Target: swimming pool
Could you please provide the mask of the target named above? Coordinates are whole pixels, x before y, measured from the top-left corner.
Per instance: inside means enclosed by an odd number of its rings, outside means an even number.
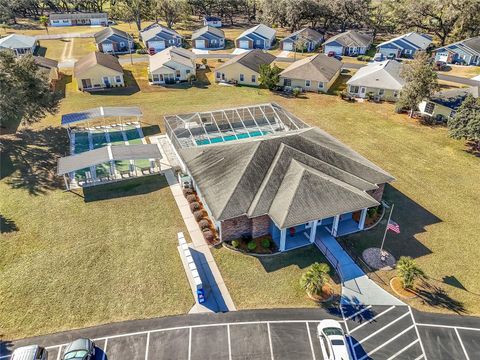
[[[252,137],[261,136],[266,135],[272,133],[268,131],[254,131],[254,132],[238,134],[236,135],[232,135],[221,137],[221,136],[208,139],[204,139],[196,140],[196,144],[200,146],[202,145],[206,145],[212,143],[218,143],[240,139],[244,139]]]

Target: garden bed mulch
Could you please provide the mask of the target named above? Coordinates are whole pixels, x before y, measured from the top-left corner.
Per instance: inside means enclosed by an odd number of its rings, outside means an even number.
[[[233,241],[225,243],[228,247],[234,250],[240,251],[244,253],[253,255],[257,254],[262,255],[269,255],[277,253],[278,251],[273,240],[272,240],[271,236],[262,236],[246,241],[240,239],[234,240],[238,242],[238,247],[234,247],[232,244]],[[262,241],[266,239],[270,242],[270,247],[266,248],[262,245]],[[248,243],[253,242],[257,245],[253,251],[248,248]]]
[[[322,287],[322,293],[320,296],[309,294],[307,294],[310,299],[318,303],[322,303],[332,301],[336,295],[334,290],[332,286],[329,284],[327,284]]]
[[[399,277],[393,277],[390,281],[390,285],[392,290],[399,296],[408,299],[412,299],[416,297],[417,297],[417,295],[413,290],[409,290],[404,288],[401,280]]]

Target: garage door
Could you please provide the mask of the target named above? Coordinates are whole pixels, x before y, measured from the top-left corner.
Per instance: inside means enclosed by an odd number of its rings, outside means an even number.
[[[163,41],[151,41],[148,43],[149,47],[150,48],[154,48],[156,50],[161,50],[165,49],[165,42]]]
[[[245,49],[249,49],[249,41],[247,40],[240,40],[239,45],[240,48]]]
[[[113,46],[113,44],[109,43],[104,43],[102,46],[103,52],[112,52],[114,51]]]
[[[196,40],[196,48],[201,49],[205,49],[206,46],[205,41],[206,40]]]
[[[292,51],[293,49],[293,43],[289,42],[284,42],[283,45],[283,50],[288,51]]]

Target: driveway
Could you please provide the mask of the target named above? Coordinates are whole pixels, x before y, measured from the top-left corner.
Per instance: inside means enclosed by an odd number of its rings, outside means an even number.
[[[357,360],[376,359],[434,359],[438,360],[465,359],[475,359],[480,350],[480,318],[413,312],[408,306],[372,306],[357,308],[344,306],[340,308],[292,309],[241,311],[222,314],[199,314],[123,322],[17,341],[13,343],[4,341],[0,359],[8,359],[10,351],[16,346],[37,343],[47,347],[50,359],[57,359],[67,342],[79,337],[89,337],[95,340],[98,348],[96,360],[201,359],[293,359],[298,360],[324,359],[315,330],[320,320],[330,318],[338,320],[348,335],[347,340]]]

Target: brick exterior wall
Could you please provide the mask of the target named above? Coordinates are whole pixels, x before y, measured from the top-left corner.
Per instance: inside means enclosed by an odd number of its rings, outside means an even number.
[[[251,234],[252,232],[252,238],[254,238],[266,235],[270,233],[270,220],[267,214],[262,216],[256,217],[252,219],[252,229]]]
[[[367,193],[380,203],[382,199],[385,186],[385,184],[379,184],[378,187],[378,189],[369,191]]]
[[[270,233],[270,221],[268,215],[257,217],[251,219],[246,216],[242,216],[235,218],[226,220],[221,222],[221,236],[223,241],[229,241],[233,240],[238,239],[245,235],[254,238],[266,235]]]

